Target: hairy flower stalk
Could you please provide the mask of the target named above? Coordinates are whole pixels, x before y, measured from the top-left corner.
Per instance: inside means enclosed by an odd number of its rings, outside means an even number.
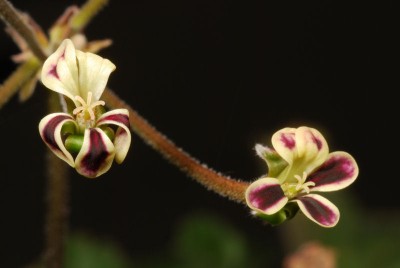
[[[60,46],[43,64],[41,79],[46,87],[67,97],[75,107],[71,113],[55,113],[48,115],[42,119],[39,125],[39,131],[43,140],[56,155],[78,171],[82,175],[89,178],[95,178],[107,172],[111,166],[114,159],[118,163],[122,163],[125,158],[131,143],[131,137],[129,129],[129,112],[125,109],[117,109],[104,113],[104,101],[99,100],[105,88],[110,73],[115,69],[115,65],[108,60],[92,53],[76,50],[71,40],[65,39]]]

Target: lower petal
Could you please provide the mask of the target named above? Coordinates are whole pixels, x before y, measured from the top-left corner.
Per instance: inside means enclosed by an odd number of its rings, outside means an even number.
[[[340,217],[340,213],[337,207],[327,199],[319,195],[314,194],[310,194],[299,198],[293,201],[298,203],[299,207],[304,214],[310,219],[320,225],[324,227],[334,227],[338,222]]]
[[[61,129],[66,122],[75,122],[71,116],[67,114],[63,113],[54,113],[48,115],[41,120],[39,124],[39,132],[41,137],[46,144],[53,152],[57,156],[61,159],[68,163],[69,165],[73,167],[75,166],[73,158],[71,154],[66,149],[62,139]]]
[[[80,151],[75,160],[76,170],[82,175],[89,178],[94,178],[99,176],[103,174],[109,170],[112,164],[115,154],[115,150],[113,144],[106,134],[99,128],[93,128],[91,129],[86,129],[85,132],[82,147]]]
[[[274,178],[261,178],[250,185],[247,189],[245,195],[247,204],[250,208],[262,213],[270,215],[275,213],[282,209],[288,201],[288,199],[285,195],[278,180]]]
[[[118,126],[114,140],[115,152],[115,160],[118,164],[122,163],[126,156],[130,147],[131,141],[131,134],[129,130],[129,114],[128,110],[124,109],[115,109],[104,114],[99,118],[97,122],[97,126],[106,125],[114,125]]]

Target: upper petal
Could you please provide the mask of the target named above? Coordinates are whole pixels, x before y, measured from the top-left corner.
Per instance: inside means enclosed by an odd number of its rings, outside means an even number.
[[[39,132],[43,140],[46,144],[58,157],[66,162],[73,167],[75,166],[73,158],[71,154],[67,150],[64,145],[61,134],[61,130],[63,125],[67,122],[75,122],[72,117],[68,114],[62,113],[54,113],[49,115],[48,115],[41,120],[39,124]]]
[[[308,162],[305,172],[310,173],[314,169],[324,163],[329,153],[329,149],[326,141],[322,134],[317,130],[313,128],[305,127],[299,127],[296,131],[297,156],[301,161]]]
[[[267,178],[261,178],[254,182],[246,189],[245,196],[247,204],[250,208],[262,213],[270,215],[275,213],[282,209],[288,201],[288,199],[285,195],[277,179],[273,178],[265,177]]]
[[[125,158],[130,147],[131,141],[131,134],[129,130],[129,113],[127,109],[116,109],[103,114],[97,121],[97,126],[105,125],[109,124],[118,126],[115,136],[114,140],[115,152],[115,161],[120,164]]]
[[[311,194],[304,196],[300,197],[294,200],[299,206],[302,212],[310,219],[320,225],[324,227],[334,227],[338,222],[340,217],[340,213],[337,207],[327,199],[319,195],[315,194]]]
[[[83,143],[80,151],[76,158],[75,162],[76,170],[82,175],[89,178],[94,178],[99,176],[106,172],[110,169],[115,153],[114,145],[104,132],[99,128],[93,128],[85,130]]]
[[[296,152],[296,140],[295,138],[296,128],[285,128],[276,132],[272,137],[272,144],[274,148],[281,157],[288,162],[289,165],[293,163],[293,159],[294,155]]]
[[[344,188],[348,186],[354,182],[358,175],[359,171],[357,164],[353,157],[349,154],[345,152],[337,151],[339,152],[334,152],[328,155],[328,159],[316,170],[311,174],[309,176],[307,180],[315,183],[315,186],[309,188],[313,191],[321,191],[326,192],[339,190]]]
[[[75,48],[71,40],[65,39],[61,44],[57,50],[44,62],[41,75],[41,80],[44,85],[50,89],[57,92],[62,94],[68,97],[73,101],[75,101],[73,97],[79,94],[79,89],[78,66],[77,67]]]
[[[305,127],[300,127],[296,129],[292,128],[285,128],[275,133],[272,138],[272,143],[276,151],[291,165],[295,165],[296,170],[304,171],[308,174],[323,163],[328,156],[329,150],[326,140],[319,131],[313,128]]]
[[[93,95],[93,101],[99,100],[106,86],[110,73],[115,70],[116,66],[112,62],[97,55],[89,52],[84,52],[77,50],[76,53],[79,69],[79,74],[80,94],[85,100],[90,90]]]

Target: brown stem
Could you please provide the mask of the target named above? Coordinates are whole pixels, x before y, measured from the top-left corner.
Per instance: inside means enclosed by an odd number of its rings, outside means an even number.
[[[45,234],[46,234],[46,242],[44,254],[44,261],[45,267],[54,268],[59,268],[63,267],[64,261],[64,254],[65,240],[67,232],[69,211],[68,204],[69,198],[68,170],[68,166],[52,153],[49,150],[46,154],[46,166],[47,170],[46,174],[47,180],[47,208]],[[49,109],[52,113],[54,111],[53,107],[57,106],[58,99],[56,94],[52,94],[49,98]]]
[[[43,62],[47,57],[46,53],[43,50],[37,40],[36,37],[31,29],[20,17],[20,16],[11,3],[6,0],[0,0],[0,18],[6,23],[16,30],[25,40],[36,57],[38,57]]]
[[[108,107],[112,109],[119,108],[124,108],[129,109],[131,129],[147,143],[173,164],[208,189],[239,203],[245,203],[245,191],[248,186],[248,183],[230,178],[214,171],[205,166],[178,147],[171,141],[158,131],[126,103],[119,99],[117,95],[108,88],[103,94],[102,98],[106,103]]]

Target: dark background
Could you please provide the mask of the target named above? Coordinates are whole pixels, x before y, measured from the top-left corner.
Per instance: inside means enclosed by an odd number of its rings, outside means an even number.
[[[392,95],[398,86],[394,70],[395,38],[399,32],[394,28],[391,3],[368,4],[351,1],[341,3],[334,1],[284,1],[272,4],[267,1],[200,1],[113,1],[88,26],[86,33],[89,40],[112,38],[115,44],[99,54],[116,63],[117,69],[111,76],[109,86],[173,141],[196,158],[222,173],[245,180],[255,179],[266,172],[263,162],[255,156],[253,148],[256,143],[269,144],[271,135],[281,127],[306,125],[318,128],[325,134],[331,149],[348,151],[357,159],[360,169],[360,177],[349,191],[365,210],[381,209],[398,211],[398,144],[396,127],[398,123],[398,99]],[[131,256],[145,256],[164,251],[176,228],[185,216],[197,211],[203,211],[219,217],[244,233],[249,242],[275,250],[274,262],[279,263],[285,251],[276,228],[266,227],[250,217],[247,209],[207,191],[167,162],[133,134],[133,145],[123,165],[114,164],[110,172],[95,180],[88,180],[71,171],[70,230],[88,232],[96,236],[114,240]],[[45,191],[44,162],[45,146],[38,135],[37,124],[45,114],[45,88],[39,85],[33,98],[21,105],[14,97],[0,112],[0,139],[2,143],[0,186],[0,202],[1,262],[7,267],[20,266],[36,259],[43,248],[44,200]],[[45,30],[71,4],[81,5],[83,1],[21,1],[12,1],[16,7],[29,13]],[[4,80],[16,67],[8,57],[19,50],[4,33],[0,33],[0,80]]]

